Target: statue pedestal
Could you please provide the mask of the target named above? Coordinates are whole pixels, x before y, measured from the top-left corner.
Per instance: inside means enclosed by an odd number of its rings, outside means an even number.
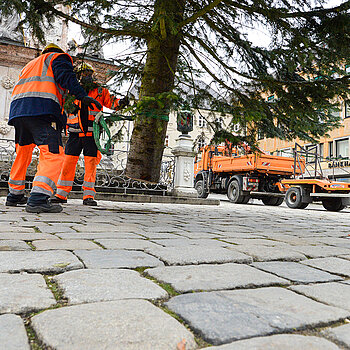
[[[193,146],[193,140],[189,135],[185,134],[181,134],[176,141],[176,147],[171,151],[175,156],[175,174],[173,195],[179,197],[197,197],[197,191],[193,188],[194,182],[194,159],[195,153],[192,148]]]

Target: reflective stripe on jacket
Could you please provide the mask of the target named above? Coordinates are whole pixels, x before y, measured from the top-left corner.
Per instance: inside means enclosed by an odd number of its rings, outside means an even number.
[[[95,118],[99,111],[94,105],[94,108],[92,109],[89,108],[88,119],[88,128],[87,133],[84,134],[83,131],[82,123],[80,115],[81,111],[78,112],[78,115],[68,115],[67,123],[68,127],[67,131],[82,134],[78,136],[91,136],[93,131],[93,122]],[[87,95],[91,97],[100,102],[102,106],[112,109],[116,109],[118,106],[119,99],[117,99],[109,93],[108,89],[101,87],[91,90]],[[81,107],[81,102],[77,100],[74,103]]]
[[[52,65],[53,61],[61,55],[65,55],[69,57],[70,61],[73,62],[71,57],[65,53],[54,53],[50,52],[40,56],[29,62],[22,70],[19,77],[19,80],[13,89],[9,120],[22,116],[48,115],[52,115],[58,119],[61,123],[63,102],[63,96],[66,90],[59,85],[55,79],[53,72]]]

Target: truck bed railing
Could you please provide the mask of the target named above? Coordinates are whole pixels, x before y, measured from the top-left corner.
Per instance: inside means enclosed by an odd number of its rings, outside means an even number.
[[[295,147],[293,148],[294,164],[294,175],[293,173],[294,178],[304,178],[308,177],[324,179],[324,177],[321,165],[322,157],[318,153],[317,149],[317,145],[312,146],[308,149],[303,147],[297,143],[295,143]],[[302,164],[305,164],[304,168],[304,172],[300,173],[297,173],[297,165],[301,169],[303,169]]]

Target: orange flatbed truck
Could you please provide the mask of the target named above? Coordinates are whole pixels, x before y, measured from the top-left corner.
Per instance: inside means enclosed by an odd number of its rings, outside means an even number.
[[[224,146],[205,146],[197,156],[194,164],[195,176],[194,185],[200,198],[206,198],[210,192],[217,193],[226,193],[231,202],[244,204],[248,202],[250,198],[256,198],[262,200],[265,205],[277,206],[283,203],[284,197],[284,188],[280,181],[291,177],[296,173],[302,173],[303,163],[294,163],[294,158],[275,156],[268,155],[262,152],[250,152],[247,146],[245,149],[238,147],[229,152],[228,148]]]
[[[296,209],[303,209],[313,202],[321,201],[324,208],[330,211],[339,211],[350,205],[350,183],[342,182],[337,182],[326,179],[308,178],[301,179],[287,179],[280,181],[288,189],[285,196],[285,200],[288,207]]]

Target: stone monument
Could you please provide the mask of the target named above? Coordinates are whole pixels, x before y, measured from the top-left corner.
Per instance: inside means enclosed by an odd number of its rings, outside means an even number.
[[[176,141],[176,145],[172,152],[175,157],[175,174],[173,195],[180,197],[197,197],[197,192],[194,188],[194,161],[195,153],[193,149],[193,140],[189,134],[187,133],[193,131],[193,116],[190,110],[178,111],[177,122],[177,131],[183,132]]]

